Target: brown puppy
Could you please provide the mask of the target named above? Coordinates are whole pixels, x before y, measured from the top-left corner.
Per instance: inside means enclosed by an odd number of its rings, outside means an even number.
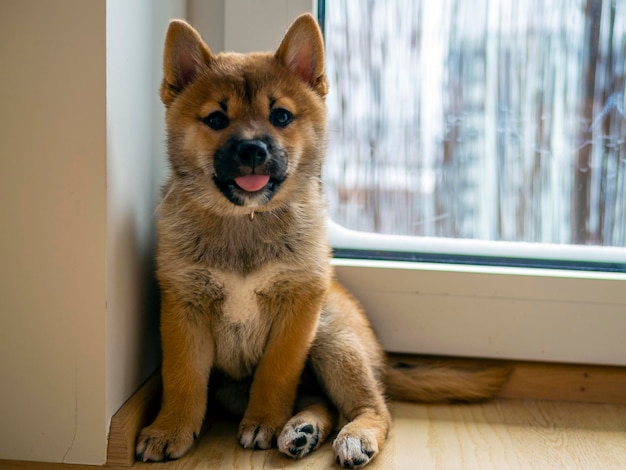
[[[203,424],[209,392],[229,409],[243,414],[238,437],[243,447],[265,449],[277,445],[281,452],[299,459],[318,447],[332,431],[338,410],[347,421],[333,443],[338,463],[347,468],[365,465],[380,451],[388,433],[390,417],[385,401],[385,392],[398,399],[437,401],[482,399],[495,393],[507,376],[501,369],[465,372],[443,367],[427,370],[390,368],[368,321],[354,299],[334,281],[325,229],[326,215],[320,180],[326,137],[324,54],[321,32],[312,16],[303,15],[289,28],[276,53],[213,55],[195,30],[182,21],[172,21],[166,37],[161,97],[167,109],[168,149],[171,171],[159,210],[157,272],[162,294],[163,402],[158,418],[140,433],[136,451],[142,460],[160,460],[181,457],[192,445]]]

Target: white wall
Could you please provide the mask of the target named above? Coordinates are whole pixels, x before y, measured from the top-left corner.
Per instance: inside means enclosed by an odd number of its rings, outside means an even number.
[[[195,15],[197,25],[215,52],[229,47],[241,50],[275,48],[287,24],[311,2],[267,2],[273,13],[284,20],[282,26],[251,24],[246,2],[235,0],[0,0],[0,236],[0,459],[102,464],[106,457],[106,440],[110,418],[159,363],[157,294],[153,280],[154,210],[165,173],[163,110],[157,92],[161,77],[161,51],[169,18]],[[233,43],[224,37],[225,28],[235,28],[246,42]],[[245,32],[231,16],[245,13]]]
[[[80,0],[3,0],[0,4],[0,202],[0,438],[0,459],[101,464],[105,461],[108,426],[112,415],[158,365],[158,315],[152,271],[154,237],[153,210],[164,171],[163,114],[157,92],[161,74],[161,45],[169,18],[185,16],[184,1],[118,0],[85,2]]]
[[[158,199],[159,187],[165,172],[165,161],[163,111],[158,95],[158,89],[161,78],[161,59],[164,36],[170,18],[186,16],[184,1],[160,0],[108,0],[106,21],[107,125],[107,258],[106,281],[107,303],[106,330],[106,423],[124,402],[159,365],[158,294],[154,278],[153,257],[155,240],[154,209]]]
[[[225,4],[225,0],[187,0],[187,19],[200,33],[209,46],[213,53],[218,53],[224,50]]]
[[[227,0],[225,4],[224,50],[230,51],[245,52],[269,50],[276,50],[287,28],[299,14],[312,11],[315,1],[311,0],[266,0],[253,2],[244,0]]]
[[[106,212],[105,1],[55,0],[1,0],[0,6],[0,194],[0,458],[79,462],[103,462],[106,437],[105,414],[105,286]]]
[[[307,12],[313,12],[317,0],[258,0],[253,2],[249,0],[187,0],[187,19],[201,34],[213,53],[224,51],[248,52],[252,51],[275,50],[278,46],[287,28],[298,15]]]

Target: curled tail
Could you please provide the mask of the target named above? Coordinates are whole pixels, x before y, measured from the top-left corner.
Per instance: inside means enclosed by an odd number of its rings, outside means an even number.
[[[506,382],[511,372],[509,367],[497,365],[457,365],[445,361],[426,363],[419,363],[396,362],[388,360],[383,378],[388,396],[395,400],[421,402],[474,402],[494,397]]]

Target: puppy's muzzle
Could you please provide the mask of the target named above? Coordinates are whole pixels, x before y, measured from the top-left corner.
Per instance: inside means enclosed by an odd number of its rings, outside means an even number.
[[[214,179],[215,183],[227,199],[236,205],[245,206],[259,206],[265,204],[271,200],[287,176],[288,154],[275,140],[268,136],[261,136],[250,139],[242,139],[234,136],[227,141],[215,152],[213,165],[215,170]]]

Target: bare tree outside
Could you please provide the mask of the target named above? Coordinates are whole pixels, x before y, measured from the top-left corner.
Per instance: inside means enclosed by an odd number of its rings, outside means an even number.
[[[377,233],[565,244],[626,245],[626,0],[334,0],[325,2],[327,56],[330,93],[328,98],[330,142],[324,177],[330,202],[330,218],[349,228]]]

